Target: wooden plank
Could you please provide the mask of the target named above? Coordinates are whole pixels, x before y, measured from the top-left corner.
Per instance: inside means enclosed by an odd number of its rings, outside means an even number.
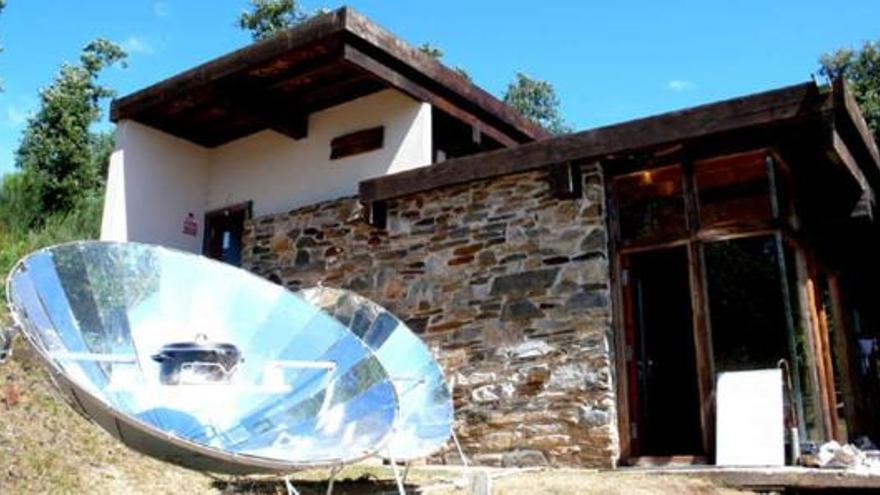
[[[816,289],[814,280],[811,275],[806,282],[806,293],[807,309],[810,321],[810,341],[813,350],[818,390],[819,413],[821,414],[825,440],[832,440],[836,436],[832,418],[834,414],[830,407],[831,401],[827,379],[824,343],[822,336],[822,327],[816,297]]]
[[[642,456],[631,458],[627,465],[638,467],[654,467],[675,466],[704,465],[708,463],[708,459],[704,456],[688,455],[674,455],[670,456]]]
[[[840,442],[844,441],[840,436],[839,421],[837,409],[837,399],[836,388],[834,378],[834,366],[832,358],[829,334],[828,319],[827,310],[822,300],[820,291],[814,285],[819,322],[819,338],[822,346],[821,359],[825,374],[824,381],[827,390],[826,394],[828,398],[829,423],[831,428],[832,433],[831,438]]]
[[[350,133],[333,138],[330,144],[331,150],[330,159],[334,160],[382,148],[384,144],[384,126],[379,126]]]
[[[700,466],[692,468],[661,469],[625,468],[620,471],[623,476],[629,471],[636,475],[686,476],[692,479],[709,480],[719,485],[760,492],[787,492],[786,488],[791,489],[795,492],[799,490],[825,490],[834,493],[850,493],[841,489],[880,489],[880,476],[871,470],[847,470],[808,468],[788,466],[784,467],[728,467]]]
[[[861,191],[865,191],[870,187],[867,180],[858,163],[836,128],[831,130],[831,143],[830,147],[832,162],[839,164],[848,174],[858,186]]]
[[[812,315],[809,295],[812,290],[812,283],[809,279],[806,255],[799,243],[793,243],[795,262],[800,322],[799,327],[803,331],[806,342],[803,347],[805,366],[810,379],[809,384],[816,415],[818,416],[818,427],[823,439],[827,439],[826,428],[824,402],[820,383],[819,366],[817,362],[815,330],[817,324]]]
[[[603,160],[608,156],[703,138],[709,136],[759,126],[779,126],[818,119],[821,99],[815,84],[807,83],[776,90],[683,110],[544,140],[519,146],[451,160],[434,166],[411,170],[361,182],[360,193],[364,200],[389,199],[431,189],[535,169],[570,160]]]
[[[373,74],[385,81],[393,87],[418,100],[427,102],[441,110],[473,126],[479,128],[481,132],[494,139],[506,146],[516,146],[517,142],[506,134],[491,126],[472,114],[462,109],[448,100],[426,89],[409,78],[383,64],[359,50],[351,46],[346,46],[344,52],[343,59],[349,63]]]
[[[529,137],[526,141],[545,138],[551,136],[548,132],[532,121],[512,109],[484,90],[477,86],[457,72],[446,67],[441,63],[404,42],[357,12],[349,9],[345,18],[346,27],[348,31],[356,35],[361,44],[368,43],[370,47],[377,49],[427,78],[438,83],[488,114]]]
[[[834,337],[833,347],[840,373],[841,391],[843,398],[845,415],[847,420],[847,432],[850,438],[843,438],[842,441],[846,442],[854,440],[854,433],[864,431],[856,403],[858,395],[856,389],[859,383],[857,369],[852,360],[855,355],[852,349],[850,338],[852,334],[849,329],[848,321],[844,307],[844,296],[838,274],[831,274],[828,279],[831,308],[831,316],[834,323]]]

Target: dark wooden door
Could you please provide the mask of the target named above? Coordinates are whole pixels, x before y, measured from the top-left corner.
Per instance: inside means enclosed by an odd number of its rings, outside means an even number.
[[[631,455],[655,457],[682,456],[699,456],[704,454],[699,391],[687,251],[685,246],[627,254],[622,264],[624,271],[624,298],[627,340],[626,353],[629,386]]]
[[[243,246],[243,234],[245,221],[251,217],[251,202],[245,203],[209,212],[205,216],[205,234],[203,248],[203,255],[216,259],[235,266],[240,266]]]

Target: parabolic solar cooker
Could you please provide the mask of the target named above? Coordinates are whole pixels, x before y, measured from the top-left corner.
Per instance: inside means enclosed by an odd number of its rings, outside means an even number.
[[[452,433],[453,406],[443,372],[424,343],[396,317],[378,305],[349,291],[318,287],[294,293],[240,269],[199,256],[159,247],[131,243],[79,242],[40,250],[19,261],[7,280],[8,303],[17,326],[47,365],[54,382],[71,406],[134,450],[190,468],[225,473],[289,472],[312,466],[339,466],[375,455],[403,461],[428,456],[444,446]]]

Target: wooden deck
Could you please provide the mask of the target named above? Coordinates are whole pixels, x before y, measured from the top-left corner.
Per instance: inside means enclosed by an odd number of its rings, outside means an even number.
[[[649,468],[635,467],[620,468],[622,471],[661,475],[673,475],[705,478],[710,481],[732,487],[758,491],[817,490],[880,490],[880,470],[858,469],[825,469],[794,467],[773,467],[757,468],[706,466],[683,466],[681,467],[653,467]]]

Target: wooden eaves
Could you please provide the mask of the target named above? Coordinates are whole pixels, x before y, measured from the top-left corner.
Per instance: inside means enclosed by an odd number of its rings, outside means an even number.
[[[797,125],[823,130],[827,140],[826,147],[836,162],[846,167],[858,185],[876,190],[880,185],[880,153],[852,97],[842,82],[835,83],[832,91],[824,91],[810,82],[659,115],[543,140],[514,147],[455,159],[439,164],[363,181],[359,187],[361,201],[370,204],[428,190],[576,161],[601,160],[631,152],[697,143],[704,139],[727,135],[734,136],[745,131],[792,128]]]
[[[298,139],[308,135],[308,114],[388,88],[394,88],[449,114],[466,123],[505,146],[511,146],[548,137],[546,131],[510,108],[466,78],[401,40],[347,6],[332,12],[320,15],[271,38],[240,49],[114,101],[111,106],[111,121],[130,119],[209,147],[213,147],[267,128]]]

